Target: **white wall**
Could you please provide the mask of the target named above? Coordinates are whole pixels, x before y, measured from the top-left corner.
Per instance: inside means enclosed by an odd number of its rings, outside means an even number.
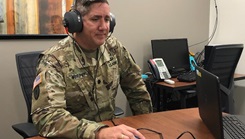
[[[217,31],[214,38],[211,43],[216,44],[237,43],[241,43],[245,44],[245,19],[242,17],[245,17],[245,8],[244,10],[245,1],[243,0],[217,0],[218,12],[219,13],[218,17],[218,26]],[[245,100],[244,102],[245,96],[245,81],[240,81],[236,82],[234,98],[235,100],[235,112],[238,114],[244,114],[245,116]],[[237,73],[245,74],[245,69],[244,71],[245,65],[245,50],[243,50],[243,53],[240,59],[237,67],[236,72]],[[210,3],[211,10],[210,15],[210,32],[212,31],[215,17],[214,5],[214,1],[212,0]]]
[[[187,37],[190,45],[200,42],[207,39],[209,31],[209,7],[210,5],[208,0],[143,0],[139,1],[133,0],[109,0],[112,13],[115,13],[117,24],[115,30],[114,35],[121,40],[121,41],[132,54],[139,65],[143,70],[143,72],[148,71],[148,68],[146,64],[147,59],[151,58],[151,47],[150,40],[158,38],[172,38]],[[1,111],[0,126],[1,130],[0,131],[1,138],[7,139],[10,138],[15,139],[22,138],[12,130],[11,125],[15,123],[26,121],[26,106],[21,91],[18,79],[15,62],[15,54],[20,52],[46,49],[54,44],[59,40],[0,40],[0,57],[1,55],[0,64],[1,68],[0,77],[0,107]],[[130,112],[123,94],[119,91],[117,99],[117,105],[125,109],[126,115],[130,115]],[[191,50],[195,52],[201,50],[202,44],[191,47]]]

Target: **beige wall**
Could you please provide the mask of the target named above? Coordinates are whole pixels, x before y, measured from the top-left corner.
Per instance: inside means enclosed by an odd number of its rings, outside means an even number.
[[[111,12],[115,14],[117,23],[115,30],[114,35],[121,40],[121,41],[132,54],[137,62],[143,70],[143,72],[149,71],[146,63],[147,59],[151,58],[151,49],[150,40],[160,38],[177,38],[184,37],[188,38],[190,45],[200,42],[207,39],[209,31],[209,1],[205,0],[140,0],[110,0]],[[18,79],[15,62],[15,54],[20,52],[46,49],[54,44],[59,40],[0,40],[0,55],[1,57],[0,62],[1,66],[0,79],[0,107],[1,111],[0,126],[1,130],[0,131],[1,138],[22,139],[19,135],[12,130],[11,125],[15,123],[26,121],[26,106],[21,91]],[[120,90],[117,99],[117,105],[121,107],[126,111],[126,116],[131,114],[127,105],[126,100]],[[195,52],[201,50],[202,44],[191,47],[191,50]]]

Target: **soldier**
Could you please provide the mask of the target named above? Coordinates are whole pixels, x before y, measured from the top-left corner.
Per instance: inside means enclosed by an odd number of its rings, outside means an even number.
[[[112,119],[115,107],[115,99],[119,85],[120,85],[123,91],[126,96],[133,114],[135,115],[148,113],[152,113],[152,105],[151,100],[141,76],[141,71],[138,65],[137,66],[130,54],[127,50],[115,37],[111,36],[115,22],[110,13],[109,5],[107,0],[77,0],[73,10],[65,14],[64,22],[69,31],[69,36],[58,42],[58,44],[45,51],[41,54],[37,68],[37,76],[34,82],[32,100],[32,116],[33,122],[39,131],[39,134],[44,137],[59,138],[82,139],[134,139],[136,135],[141,139],[146,139],[143,135],[135,129],[125,125],[121,125],[110,127],[99,122]],[[73,21],[69,19],[75,14],[77,15],[73,17],[77,20],[76,26],[71,26]]]

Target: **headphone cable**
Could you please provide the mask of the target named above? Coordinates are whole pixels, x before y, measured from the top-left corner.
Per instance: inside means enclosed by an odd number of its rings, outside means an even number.
[[[89,73],[87,69],[85,69],[90,76],[92,77],[93,81],[93,83],[91,91],[90,92],[92,93],[88,93],[91,95],[95,105],[98,111],[99,120],[102,121],[101,114],[100,114],[101,112],[99,107],[97,103],[97,99],[96,86],[96,79],[98,71],[99,66],[99,62],[101,58],[104,54],[106,47],[106,45],[104,45],[104,49],[99,56],[99,50],[97,47],[97,52],[96,61],[97,59],[96,66],[94,72],[94,76],[91,76],[93,75]],[[74,46],[79,47],[79,45],[75,39],[71,34],[67,32],[68,36],[70,36],[72,38]],[[107,40],[111,37],[112,33],[111,32],[107,38],[106,37],[105,43],[107,43]],[[80,60],[79,58],[78,58],[81,65],[83,65]],[[75,55],[78,57],[78,56],[74,50]],[[83,50],[79,48],[81,51]]]

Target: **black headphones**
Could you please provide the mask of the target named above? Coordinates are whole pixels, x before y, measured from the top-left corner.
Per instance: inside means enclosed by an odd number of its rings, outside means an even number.
[[[79,11],[77,10],[76,9],[76,0],[74,0],[74,5],[73,3],[74,8],[72,8],[68,13],[67,11],[64,15],[63,24],[65,28],[68,28],[68,32],[73,33],[78,32],[82,32],[83,28],[82,17]],[[110,23],[110,27],[109,32],[112,33],[113,33],[115,25],[116,25],[115,17],[111,12],[110,15],[111,18]]]

